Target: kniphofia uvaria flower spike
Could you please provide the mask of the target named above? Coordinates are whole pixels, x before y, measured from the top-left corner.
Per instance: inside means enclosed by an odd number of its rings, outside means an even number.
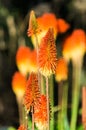
[[[49,77],[50,75],[55,73],[57,61],[57,53],[56,46],[54,38],[54,33],[52,28],[49,28],[49,29],[45,36],[42,38],[41,43],[39,49],[38,58],[38,62],[39,70],[45,77]]]
[[[24,96],[23,103],[25,107],[27,112],[29,112],[30,108],[35,106],[33,105],[36,104],[37,101],[40,96],[39,88],[38,83],[38,75],[32,72],[29,77],[26,84],[26,88]]]

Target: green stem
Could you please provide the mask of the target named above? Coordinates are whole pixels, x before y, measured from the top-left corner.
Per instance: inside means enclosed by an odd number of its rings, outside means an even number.
[[[58,104],[59,110],[57,114],[57,125],[58,123],[57,127],[59,127],[56,129],[61,130],[61,111],[62,107],[61,109],[62,105],[62,87],[63,83],[61,82],[59,82],[58,85]]]
[[[68,83],[66,82],[64,82],[62,96],[62,106],[61,115],[62,119],[61,124],[61,130],[65,130],[69,129],[69,127],[67,117],[67,108],[68,94]]]
[[[20,97],[17,97],[18,106],[19,112],[19,121],[20,125],[23,124],[24,124],[25,127],[28,128],[28,115],[27,110],[26,112],[24,105],[23,107],[22,100],[24,98]]]
[[[32,105],[32,130],[34,130],[34,107]]]
[[[50,96],[49,94],[50,98],[50,104],[51,108],[54,108],[54,88],[53,75],[51,75],[49,85],[49,92]],[[52,111],[51,114],[50,127],[52,130],[54,130],[54,111]]]
[[[45,96],[46,92],[46,88],[45,90],[46,86],[45,83],[45,79],[43,75],[41,73],[40,78],[41,76],[40,80],[41,78],[41,94],[44,94]]]
[[[73,84],[72,89],[72,102],[71,115],[70,130],[76,130],[77,117],[78,113],[79,100],[80,92],[80,78],[81,74],[82,60],[79,60],[79,62],[75,61],[73,63],[73,79],[72,84],[73,82],[72,86]]]
[[[47,123],[48,125],[47,130],[50,130],[49,117],[49,88],[48,81],[48,77],[46,77],[46,91],[47,103]]]
[[[21,125],[23,122],[23,114],[22,107],[23,109],[22,101],[22,97],[17,96],[18,109],[19,115],[19,124]]]
[[[37,56],[37,66],[38,78],[38,85],[41,93],[41,75],[39,71],[38,58],[38,54],[39,52],[38,51],[39,47],[38,38],[36,34],[35,35],[36,44]]]
[[[24,115],[23,123],[26,129],[28,129],[28,114],[26,110],[24,109],[26,108],[23,109]]]
[[[68,85],[67,81],[63,82],[63,81],[59,83],[59,87],[58,92],[59,90],[58,97],[59,95],[58,100],[58,104],[60,107],[60,109],[58,113],[58,130],[68,130],[69,128],[67,117],[67,108],[68,94]]]

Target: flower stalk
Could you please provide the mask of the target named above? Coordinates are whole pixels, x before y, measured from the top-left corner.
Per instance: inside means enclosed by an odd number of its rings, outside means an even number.
[[[49,93],[50,101],[51,113],[50,124],[50,128],[53,130],[54,130],[54,111],[51,110],[54,108],[54,84],[53,75],[50,76],[49,87]]]
[[[46,77],[46,92],[47,104],[47,122],[48,126],[47,130],[50,130],[50,123],[49,118],[50,120],[49,113],[49,86],[48,81],[48,77]]]
[[[32,105],[32,130],[34,130],[34,107]]]
[[[67,110],[68,96],[68,85],[67,81],[65,81],[63,86],[61,87],[63,87],[62,98],[62,106],[61,110],[62,108],[61,113],[62,120],[61,123],[61,130],[67,130],[67,127],[69,129],[68,121],[67,116]]]
[[[72,81],[73,79],[72,84],[73,82],[72,87],[72,104],[71,113],[71,117],[70,130],[76,130],[77,117],[79,104],[80,99],[79,101],[80,97],[80,83],[81,73],[82,63],[82,59],[78,61],[78,62],[74,60],[73,63],[73,77]]]

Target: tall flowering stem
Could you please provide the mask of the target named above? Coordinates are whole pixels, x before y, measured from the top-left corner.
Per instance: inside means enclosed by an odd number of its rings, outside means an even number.
[[[70,130],[76,130],[77,117],[78,111],[79,102],[80,96],[80,84],[81,72],[82,64],[82,60],[79,60],[76,64],[76,61],[73,62],[73,77],[72,92],[72,106],[71,111],[72,109],[71,114],[71,119]]]
[[[19,120],[20,124],[24,123],[24,118],[23,113],[24,109],[23,111],[23,106],[22,102],[25,90],[26,84],[26,77],[22,74],[20,72],[16,71],[13,76],[12,79],[12,88],[16,96],[17,101],[18,105],[19,113]]]
[[[55,123],[54,114],[54,110],[53,112],[54,104],[54,75],[51,75],[49,78],[49,93],[50,103],[51,109],[52,107],[51,112],[50,124],[50,128],[53,130],[54,130],[54,121]]]
[[[57,62],[56,70],[55,77],[55,78],[58,83],[58,105],[60,106],[60,110],[58,112],[58,118],[57,116],[58,122],[58,130],[66,130],[67,126],[68,128],[67,113],[67,107],[68,93],[68,85],[67,81],[68,75],[68,68],[67,63],[64,58],[59,58]]]
[[[70,36],[65,40],[63,47],[63,54],[67,61],[68,59],[68,62],[71,58],[72,61],[73,69],[72,88],[72,100],[71,115],[70,130],[76,130],[76,126],[77,120],[78,110],[80,95],[80,84],[81,72],[83,60],[84,55],[85,53],[86,45],[85,41],[86,42],[85,32],[81,29],[77,29],[75,30],[74,30]]]
[[[34,130],[34,107],[32,105],[32,111],[31,109],[32,115],[32,130]]]
[[[64,130],[69,129],[69,125],[67,115],[67,110],[68,104],[67,106],[68,100],[68,85],[67,81],[60,81],[58,85],[58,104],[60,109],[59,109],[57,117],[58,129],[59,130]]]
[[[41,74],[45,76],[46,82],[46,90],[47,104],[47,109],[48,123],[48,130],[49,130],[49,88],[48,79],[51,75],[55,73],[57,58],[56,52],[56,48],[55,44],[54,39],[53,29],[51,28],[49,28],[49,29],[45,36],[42,40],[39,48],[38,59],[39,70]]]
[[[68,111],[67,107],[69,107],[67,105],[68,101],[67,103],[68,99],[68,85],[67,81],[65,81],[63,86],[61,87],[63,87],[62,98],[62,104],[61,117],[62,118],[61,125],[61,130],[65,130],[70,128],[69,127],[67,115],[67,109]]]
[[[46,77],[46,91],[47,103],[47,118],[48,126],[47,130],[51,129],[50,128],[50,122],[49,119],[50,121],[49,112],[49,87],[48,83],[49,85],[48,81],[48,77]]]
[[[39,46],[38,35],[36,34],[39,34],[41,30],[41,28],[40,30],[38,24],[35,14],[36,13],[32,10],[30,13],[29,27],[27,32],[28,36],[32,36],[30,37],[34,36],[34,37],[36,44],[37,58],[37,66],[38,67],[38,51]],[[38,73],[38,83],[41,88],[41,84],[40,86],[41,82],[40,84],[41,80],[40,82],[40,77],[39,68],[38,68],[37,68]],[[40,87],[40,91],[41,89]]]
[[[38,83],[38,77],[35,73],[31,73],[31,74],[28,80],[26,86],[27,84],[25,93],[24,97],[24,99],[23,103],[28,114],[31,108],[32,111],[32,120],[33,118],[32,122],[32,126],[33,124],[32,129],[34,130],[34,106],[37,102],[39,99],[40,95]]]

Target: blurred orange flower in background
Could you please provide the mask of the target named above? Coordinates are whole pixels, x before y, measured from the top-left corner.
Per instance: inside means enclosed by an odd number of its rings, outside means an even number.
[[[85,35],[85,32],[84,31],[80,29],[77,29],[73,31],[71,35],[67,38],[65,40],[63,46],[63,55],[65,58],[65,59],[69,61],[69,59],[71,59],[76,61],[80,59],[80,57],[83,57],[85,53],[86,42],[85,44],[86,40]]]
[[[22,97],[23,97],[25,91],[26,85],[26,77],[19,72],[15,72],[12,78],[12,87],[13,91],[16,95],[17,96],[21,98]]]
[[[55,73],[57,60],[57,52],[55,43],[54,38],[53,29],[50,28],[45,36],[44,38],[43,36],[43,38],[40,45],[38,55],[38,62],[39,70],[45,77],[50,76],[50,75]]]
[[[59,18],[58,20],[57,18],[57,23],[58,33],[65,33],[70,27],[70,25],[63,19]]]
[[[68,74],[68,70],[67,61],[66,63],[65,59],[61,58],[59,58],[57,62],[56,71],[55,75],[56,81],[60,82],[61,81],[67,80]]]
[[[37,73],[37,52],[34,48],[34,50],[31,50],[31,52],[29,56],[29,61],[28,70],[30,74],[32,72]]]
[[[36,124],[36,126],[37,126],[39,130],[46,130],[48,124],[47,123],[47,100],[45,95],[41,95],[39,99],[37,104],[34,105],[34,120]]]
[[[20,46],[17,51],[16,56],[16,63],[19,70],[22,74],[27,76],[27,75],[33,71],[33,72],[37,72],[37,55],[36,50],[32,50],[28,47],[24,46]]]
[[[28,74],[29,60],[29,56],[31,52],[30,48],[25,46],[20,46],[17,51],[16,56],[16,63],[19,70],[22,74],[27,75]]]
[[[56,16],[52,13],[46,13],[41,16],[37,18],[37,22],[39,27],[41,30],[40,34],[38,31],[37,35],[39,46],[41,42],[41,40],[45,35],[47,32],[49,28],[53,28],[54,32],[53,31],[54,35],[54,38],[56,38],[58,32],[57,25],[57,21]],[[30,38],[32,39],[32,44],[33,42],[34,47],[36,47],[36,41],[34,35]]]

